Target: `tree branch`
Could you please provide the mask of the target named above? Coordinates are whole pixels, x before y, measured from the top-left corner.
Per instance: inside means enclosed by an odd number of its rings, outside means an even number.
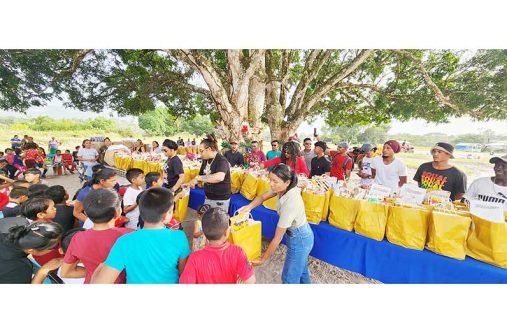
[[[419,59],[409,52],[405,50],[395,50],[393,51],[413,61],[416,66],[423,77],[426,84],[434,93],[438,101],[442,104],[449,107],[458,112],[461,112],[461,109],[456,105],[450,101],[449,97],[444,95],[440,89],[433,81],[426,70],[421,60]]]
[[[93,51],[92,49],[82,49],[77,52],[74,56],[72,60],[71,65],[69,68],[63,70],[59,73],[57,74],[53,80],[53,82],[62,78],[68,75],[72,75],[77,69],[86,55]]]
[[[319,100],[323,98],[344,79],[352,73],[362,64],[367,60],[369,56],[375,52],[374,48],[369,50],[362,50],[355,58],[352,62],[341,71],[329,79],[320,87],[316,90],[314,94],[308,97],[305,102],[303,109],[308,110],[312,108]]]

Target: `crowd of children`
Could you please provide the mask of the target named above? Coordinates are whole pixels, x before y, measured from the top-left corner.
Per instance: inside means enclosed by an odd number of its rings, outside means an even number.
[[[0,202],[0,283],[173,283],[255,283],[254,271],[242,249],[227,242],[229,230],[229,216],[224,210],[206,205],[199,210],[199,220],[196,224],[196,231],[189,242],[180,222],[173,218],[175,203],[184,193],[175,194],[164,186],[164,176],[158,172],[151,172],[145,175],[142,170],[134,168],[126,171],[126,177],[130,186],[118,186],[116,170],[97,164],[90,167],[91,177],[74,195],[73,200],[62,185],[49,186],[43,178],[48,170],[32,150],[38,151],[33,140],[16,149],[23,151],[19,155],[23,163],[23,180],[16,171],[11,179],[7,172],[2,178],[3,182],[2,193],[7,199]],[[59,151],[53,138],[52,147],[57,157]],[[57,158],[54,166],[63,161]]]

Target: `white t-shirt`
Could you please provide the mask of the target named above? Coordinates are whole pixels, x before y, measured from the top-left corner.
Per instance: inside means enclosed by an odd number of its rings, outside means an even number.
[[[370,158],[365,156],[362,160],[362,172],[364,172],[366,174],[371,176],[372,174],[371,168],[373,161],[374,157],[372,157]],[[370,186],[373,182],[375,180],[371,179],[364,179],[362,178],[360,182],[360,185]]]
[[[87,218],[84,223],[83,226],[83,228],[87,230],[92,228],[93,226],[93,222],[88,218]]]
[[[504,204],[504,210],[507,211],[507,187],[494,184],[490,177],[483,177],[475,180],[470,186],[466,192],[464,196],[468,199],[477,199],[488,202],[500,202]]]
[[[80,148],[78,152],[77,156],[80,157],[87,159],[92,159],[98,156],[99,155],[96,149],[92,148],[88,149],[89,148]],[[92,166],[96,164],[98,163],[96,161],[92,162],[88,161],[84,161],[83,164],[87,166]]]
[[[135,205],[136,203],[137,196],[144,190],[140,189],[135,189],[130,186],[129,186],[126,191],[123,198],[123,203],[124,207],[126,207],[130,205]],[[129,221],[125,226],[125,227],[135,229],[137,229],[137,226],[139,218],[140,213],[139,211],[139,207],[136,207],[135,209],[126,214],[126,216],[129,220]]]
[[[395,158],[391,164],[387,165],[384,164],[382,156],[377,156],[372,160],[371,168],[376,169],[376,175],[374,181],[375,184],[383,185],[391,188],[394,192],[398,193],[398,185],[400,180],[399,178],[407,175],[407,171],[406,167],[403,162],[399,158]]]
[[[61,275],[61,267],[60,267],[57,272],[57,275],[62,279],[65,284],[84,284],[84,282],[85,278],[62,278]],[[80,262],[78,265],[79,266],[84,267]]]

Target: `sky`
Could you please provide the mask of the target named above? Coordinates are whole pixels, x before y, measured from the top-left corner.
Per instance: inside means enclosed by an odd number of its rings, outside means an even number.
[[[406,122],[402,122],[395,120],[392,121],[389,134],[408,133],[419,135],[438,132],[441,133],[446,133],[450,135],[457,135],[471,133],[479,133],[485,129],[490,129],[499,134],[507,134],[507,121],[498,121],[478,122],[474,121],[467,117],[462,118],[453,118],[446,124],[436,124],[428,123],[422,120],[414,120]],[[65,108],[59,100],[52,100],[47,106],[41,107],[32,107],[27,112],[27,116],[40,116],[44,115],[60,119],[62,118],[79,119],[93,118],[100,115],[109,117],[112,112],[109,110],[101,113],[87,112],[83,112],[73,109]],[[313,133],[313,128],[316,127],[318,132],[326,124],[322,118],[318,118],[312,124],[305,122],[299,127],[298,132],[307,133]],[[12,116],[23,117],[21,113],[0,111],[0,116]],[[121,117],[127,121],[133,121],[137,118],[132,116]],[[117,115],[113,113],[113,117],[117,118]]]

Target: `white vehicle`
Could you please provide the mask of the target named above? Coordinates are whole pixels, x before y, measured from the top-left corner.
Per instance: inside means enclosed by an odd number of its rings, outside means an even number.
[[[492,155],[497,152],[506,152],[507,150],[507,142],[496,142],[498,143],[493,143],[487,144],[484,146],[483,151],[489,152]]]

